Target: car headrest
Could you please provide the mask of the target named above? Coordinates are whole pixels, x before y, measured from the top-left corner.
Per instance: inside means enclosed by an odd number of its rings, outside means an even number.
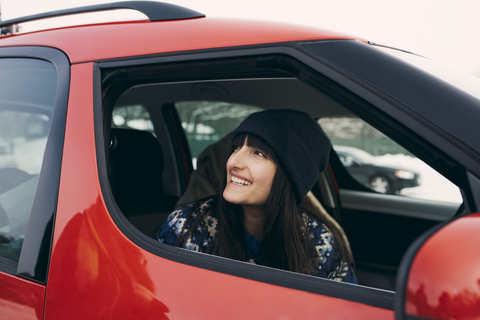
[[[110,180],[112,191],[119,206],[122,211],[137,207],[139,211],[141,207],[149,206],[153,206],[164,193],[163,189],[162,176],[164,165],[164,155],[160,144],[156,138],[151,133],[144,131],[129,129],[115,128],[111,130],[111,139],[109,159],[110,169]]]

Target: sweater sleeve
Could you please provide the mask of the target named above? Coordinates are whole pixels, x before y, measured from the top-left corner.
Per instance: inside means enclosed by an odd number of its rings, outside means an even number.
[[[181,207],[172,212],[160,229],[157,236],[157,241],[173,246],[179,237],[183,236],[191,227],[194,223],[198,223],[196,227],[178,246],[191,251],[202,252],[206,252],[210,243],[214,239],[217,229],[217,219],[210,209],[215,205],[216,197],[209,197],[196,202],[191,203]],[[203,219],[200,221],[197,219]]]
[[[353,283],[357,283],[356,275],[352,267],[342,259],[338,247],[335,242],[332,234],[323,223],[312,217],[310,215],[305,219],[310,230],[311,236],[313,239],[315,251],[317,255],[316,262],[317,276],[337,281]]]
[[[159,242],[164,243],[170,245],[174,245],[178,237],[184,233],[188,229],[185,225],[188,215],[195,203],[191,203],[184,206],[178,208],[169,215],[166,220],[160,228],[156,238]]]

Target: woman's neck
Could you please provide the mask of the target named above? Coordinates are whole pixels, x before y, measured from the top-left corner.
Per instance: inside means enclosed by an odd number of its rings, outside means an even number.
[[[244,219],[243,222],[245,229],[252,235],[260,239],[263,238],[263,234],[265,219],[265,206],[242,206],[243,210],[243,215]]]

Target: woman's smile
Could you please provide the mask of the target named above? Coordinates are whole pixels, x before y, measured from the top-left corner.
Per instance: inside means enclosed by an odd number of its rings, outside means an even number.
[[[231,177],[230,182],[235,185],[242,186],[248,186],[252,184],[252,182],[243,177],[238,175],[234,173],[231,173]]]

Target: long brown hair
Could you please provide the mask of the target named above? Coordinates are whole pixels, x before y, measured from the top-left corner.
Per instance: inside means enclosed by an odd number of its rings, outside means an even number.
[[[243,146],[246,139],[248,146],[261,151],[265,156],[276,164],[276,170],[266,207],[266,217],[261,245],[263,256],[263,264],[272,267],[312,275],[316,275],[315,264],[317,257],[313,242],[310,238],[303,214],[308,211],[301,206],[297,205],[295,195],[284,169],[271,148],[261,139],[252,135],[242,134],[235,138],[224,163],[224,174],[222,191],[225,189],[227,182],[226,163],[233,151],[235,146]],[[244,238],[243,214],[241,205],[235,205],[230,203],[223,198],[223,191],[219,192],[217,203],[210,210],[217,210],[218,218],[218,229],[214,239],[210,242],[207,253],[238,260],[246,261],[245,253]],[[339,254],[337,258],[351,264],[353,259],[341,236],[333,224],[312,212],[307,212],[324,223],[333,236],[333,241]],[[208,210],[201,216],[196,216],[194,221],[186,224],[192,223],[187,231],[177,239],[175,245],[179,245],[190,236],[191,232],[197,228],[204,216],[210,214]]]

